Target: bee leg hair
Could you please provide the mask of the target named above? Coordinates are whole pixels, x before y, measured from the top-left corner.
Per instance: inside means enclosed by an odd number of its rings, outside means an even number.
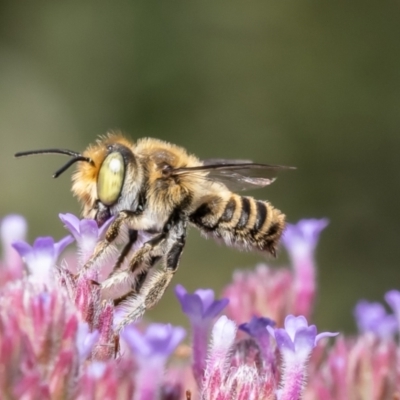
[[[121,231],[121,227],[126,224],[133,229],[135,229],[135,222],[141,217],[136,213],[129,210],[125,210],[120,212],[108,228],[106,232],[105,239],[97,244],[93,254],[83,267],[81,271],[86,271],[94,265],[106,254],[109,247],[112,243],[119,235]]]
[[[165,248],[166,242],[165,238],[166,234],[162,233],[143,244],[143,246],[134,252],[127,268],[115,270],[110,273],[106,280],[101,283],[101,295],[103,299],[113,299],[118,303],[124,302],[124,300],[128,294],[133,294],[138,292],[143,282],[141,275],[144,271],[146,274],[154,265],[166,252]]]
[[[117,329],[118,332],[125,326],[141,317],[147,309],[152,308],[161,298],[173,277],[178,267],[180,258],[185,244],[187,224],[185,220],[179,220],[170,230],[165,241],[160,242],[150,253],[151,257],[156,257],[163,253],[163,267],[150,276],[147,280],[143,280],[143,285],[125,296],[124,302],[128,310],[131,309],[120,323]]]
[[[111,271],[110,275],[114,273],[120,269],[124,260],[128,254],[133,245],[137,240],[138,235],[138,231],[136,230],[130,229],[128,234],[129,236],[129,240],[127,244],[124,247],[116,263],[113,268],[112,273]]]
[[[106,280],[101,283],[101,294],[103,299],[113,299],[117,301],[120,299],[125,299],[128,293],[137,293],[139,289],[137,287],[137,272],[147,271],[160,259],[167,253],[167,244],[166,239],[173,225],[173,221],[177,221],[178,216],[174,214],[167,222],[164,226],[162,232],[152,238],[143,244],[142,247],[135,251],[130,260],[128,268],[121,269],[119,268],[115,269],[111,272]],[[126,247],[123,250],[124,253]]]

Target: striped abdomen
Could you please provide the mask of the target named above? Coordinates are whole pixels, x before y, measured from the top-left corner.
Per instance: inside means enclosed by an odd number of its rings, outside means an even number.
[[[189,217],[190,221],[206,234],[222,239],[226,244],[247,249],[257,249],[263,251],[267,251],[275,255],[275,250],[283,230],[285,223],[285,216],[268,202],[248,197],[232,194],[227,201],[220,197],[213,196],[206,202],[200,205]]]

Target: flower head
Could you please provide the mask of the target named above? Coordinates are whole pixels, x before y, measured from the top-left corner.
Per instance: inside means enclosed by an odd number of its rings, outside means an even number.
[[[208,335],[213,318],[217,316],[228,303],[228,299],[215,300],[214,291],[210,289],[198,289],[192,294],[188,293],[182,285],[175,286],[175,293],[181,305],[182,311],[188,316],[191,323],[193,343],[192,362],[192,368],[194,376],[200,386],[203,379],[206,366],[206,361],[208,345]]]
[[[354,312],[359,331],[363,333],[371,332],[382,338],[388,338],[393,336],[398,329],[398,325],[396,317],[387,313],[383,305],[377,302],[369,302],[365,300],[360,300],[356,306]]]
[[[260,334],[262,335],[267,333],[267,330],[266,330],[268,326],[274,327],[275,326],[275,322],[268,318],[262,317],[253,317],[250,321],[250,322],[239,325],[239,329],[247,333],[251,336],[257,338]]]
[[[188,293],[182,285],[177,285],[175,288],[175,293],[181,305],[183,312],[189,317],[192,322],[199,322],[203,320],[211,320],[215,317],[225,308],[229,301],[228,299],[214,300],[214,291],[210,289],[198,289],[192,294]]]
[[[70,236],[66,236],[66,237],[55,243],[53,237],[43,237],[37,238],[32,246],[24,241],[17,241],[13,243],[13,246],[17,251],[21,257],[26,263],[30,273],[34,280],[45,283],[50,283],[52,278],[52,269],[55,265],[59,256],[65,248],[67,246],[72,243],[74,239]]]
[[[0,364],[8,367],[3,369],[0,381],[0,394],[14,393],[16,398],[40,398],[39,393],[44,399],[55,398],[72,398],[71,390],[79,378],[79,368],[90,351],[90,333],[84,330],[79,332],[80,323],[73,306],[68,301],[63,291],[43,289],[42,285],[25,280],[21,280],[12,285],[9,285],[2,290],[0,306]]]
[[[148,326],[145,333],[141,333],[137,328],[132,325],[128,326],[122,331],[121,335],[124,340],[132,351],[137,356],[148,361],[153,357],[159,357],[166,359],[170,356],[177,346],[185,336],[185,330],[181,327],[174,327],[169,324],[163,324],[153,323]]]
[[[69,213],[64,214],[59,214],[60,219],[76,240],[78,246],[82,264],[86,262],[92,254],[97,243],[108,227],[112,219],[108,220],[101,228],[99,228],[96,221],[92,219],[83,219],[81,220],[74,215]]]
[[[296,317],[292,315],[288,315],[285,320],[285,328],[275,329],[269,326],[267,328],[271,335],[275,338],[278,347],[285,361],[290,363],[295,362],[305,363],[319,340],[325,337],[330,337],[338,335],[338,333],[324,332],[317,335],[317,329],[315,325],[308,326],[308,323],[305,317],[301,316]]]
[[[322,219],[305,219],[301,220],[296,224],[287,224],[282,240],[283,243],[294,262],[298,259],[312,255],[318,242],[321,231],[328,225],[329,221],[326,218]]]
[[[180,327],[172,327],[169,323],[168,325],[160,324],[150,324],[144,333],[139,332],[133,325],[129,325],[122,331],[121,335],[124,340],[135,356],[138,362],[138,371],[135,378],[136,384],[136,389],[138,393],[137,398],[146,399],[160,398],[161,388],[161,384],[164,374],[164,366],[168,358],[185,336],[185,330]]]
[[[316,267],[314,257],[315,249],[321,232],[328,224],[328,219],[302,219],[296,225],[288,224],[283,235],[283,243],[289,254],[294,271],[294,276],[292,300],[293,305],[292,310],[295,315],[302,315],[309,317],[312,311],[316,289]]]

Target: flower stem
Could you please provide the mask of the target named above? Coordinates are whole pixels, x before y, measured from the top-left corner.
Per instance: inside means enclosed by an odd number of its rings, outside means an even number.
[[[287,365],[285,362],[284,373],[282,379],[282,386],[278,398],[280,400],[300,400],[303,388],[303,384],[305,380],[305,365],[301,363],[292,363],[292,365]]]
[[[200,388],[203,382],[205,367],[206,369],[206,362],[208,343],[208,338],[209,324],[192,324],[192,344],[193,348],[192,365],[193,374],[197,383]]]

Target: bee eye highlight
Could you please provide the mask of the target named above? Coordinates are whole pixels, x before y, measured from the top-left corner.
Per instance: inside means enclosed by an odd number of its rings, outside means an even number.
[[[118,152],[113,152],[106,157],[101,166],[97,181],[97,191],[99,199],[104,205],[111,206],[116,202],[121,192],[125,173],[125,166],[123,156]]]

